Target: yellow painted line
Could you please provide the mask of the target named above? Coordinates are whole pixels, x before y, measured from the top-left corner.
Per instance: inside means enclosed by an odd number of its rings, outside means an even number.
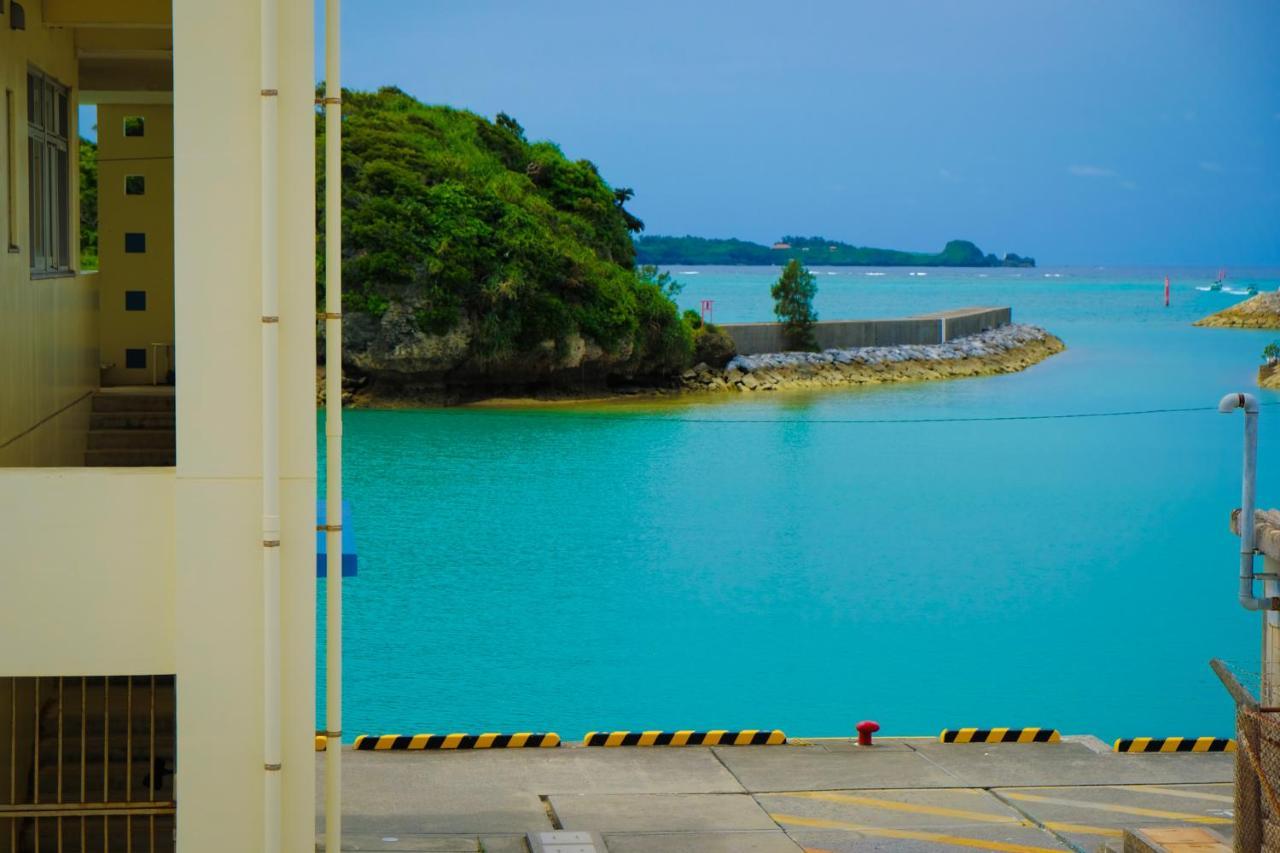
[[[1014,824],[1025,823],[1021,819],[1013,815],[984,812],[912,803],[876,798],[825,792],[798,792],[778,795],[784,796],[825,801],[844,804],[865,806],[873,808],[917,814],[922,814],[991,823]]]
[[[827,792],[789,792],[775,795],[816,800],[888,810],[1004,825],[1018,825],[1034,828],[1037,824],[1016,815],[958,809],[940,806],[910,803],[893,800]],[[1044,823],[1045,827],[1059,831],[1110,837],[1123,837],[1123,831],[1079,824],[1055,823]],[[967,793],[984,793],[975,789],[960,789]]]
[[[1225,825],[1234,823],[1232,819],[1208,816],[1197,814],[1091,802],[1020,793],[1000,790],[1000,796],[1014,800],[1067,806],[1123,814],[1183,821],[1196,823]]]
[[[1117,790],[1124,790],[1146,792],[1190,799],[1201,799],[1215,802],[1228,803],[1234,803],[1234,798],[1230,796],[1176,789],[1153,785],[1115,785],[1110,787]]]
[[[1061,853],[1062,848],[1049,848],[937,833],[866,826],[847,822],[778,814],[770,814],[771,819],[780,824],[810,828],[844,830],[875,837],[919,841],[1005,853]]]
[[[1123,838],[1124,834],[1123,830],[1106,828],[1080,824],[1057,822],[1043,822],[1042,825],[1047,829],[1058,832]]]

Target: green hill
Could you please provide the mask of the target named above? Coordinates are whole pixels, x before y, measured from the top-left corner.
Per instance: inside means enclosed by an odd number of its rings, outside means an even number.
[[[501,114],[494,123],[470,112],[423,104],[394,87],[372,92],[344,91],[344,331],[348,366],[369,376],[411,383],[517,383],[547,380],[571,370],[575,379],[669,374],[690,364],[694,335],[660,282],[636,268],[632,233],[644,226],[623,208],[632,191],[610,187],[589,160],[569,160],[552,142],[527,140],[519,123]],[[318,115],[319,220],[323,222],[324,123]],[[317,249],[323,290],[323,244]]]
[[[808,265],[861,266],[993,267],[1000,266],[1034,267],[1034,259],[1009,253],[1002,258],[984,253],[970,241],[954,240],[947,243],[941,253],[923,253],[862,247],[819,237],[785,236],[773,247],[736,239],[656,236],[640,236],[636,241],[637,256],[640,263],[662,265],[784,265],[794,258]]]

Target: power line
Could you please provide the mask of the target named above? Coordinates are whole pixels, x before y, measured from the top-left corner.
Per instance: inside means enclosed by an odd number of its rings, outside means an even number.
[[[709,424],[831,424],[876,425],[955,423],[977,423],[1111,418],[1163,414],[1202,413],[1218,412],[1216,405],[1198,407],[1162,408],[1121,411],[995,416],[973,416],[905,418],[856,418],[852,419],[832,418],[727,418],[681,417],[665,418],[660,416],[625,413],[582,412],[557,412],[553,414],[581,419]],[[1280,401],[1258,404],[1267,407],[1280,405]],[[514,411],[501,414],[515,415]]]

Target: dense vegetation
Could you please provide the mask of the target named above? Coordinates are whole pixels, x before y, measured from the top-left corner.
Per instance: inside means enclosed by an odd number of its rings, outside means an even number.
[[[737,239],[713,239],[697,237],[642,236],[636,240],[637,253],[640,263],[665,265],[680,264],[747,265],[784,265],[795,258],[810,265],[857,266],[911,266],[984,267],[1003,266],[1034,267],[1035,259],[1010,253],[1002,259],[992,254],[985,254],[972,242],[961,240],[949,241],[940,253],[922,253],[862,247],[818,237],[785,236],[779,241],[780,247],[776,248]]]
[[[80,270],[96,270],[98,266],[98,147],[95,142],[82,137],[79,141],[80,209],[79,233],[80,237]]]
[[[528,140],[517,121],[501,113],[493,123],[470,112],[423,104],[390,86],[375,92],[344,91],[344,296],[346,310],[379,317],[395,303],[411,306],[418,332],[429,337],[464,328],[472,351],[483,360],[511,360],[554,341],[558,351],[575,335],[623,357],[626,374],[665,375],[691,364],[695,331],[678,314],[668,280],[659,280],[656,270],[637,270],[632,234],[644,226],[623,207],[633,192],[609,186],[589,160],[569,160],[552,142]],[[323,221],[324,122],[318,116],[319,220]],[[323,289],[323,248],[318,254]]]
[[[771,287],[771,294],[775,303],[774,313],[782,327],[783,338],[789,351],[817,351],[818,347],[814,328],[818,318],[812,302],[817,292],[816,278],[798,259],[791,259],[780,277]]]

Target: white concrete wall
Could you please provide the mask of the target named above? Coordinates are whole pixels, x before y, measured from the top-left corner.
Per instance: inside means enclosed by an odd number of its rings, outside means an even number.
[[[83,465],[88,416],[87,394],[98,384],[96,277],[74,275],[33,279],[30,273],[30,259],[27,164],[27,68],[32,65],[71,88],[74,102],[77,71],[73,31],[45,28],[42,19],[42,3],[25,3],[27,29],[20,31],[10,29],[8,15],[0,19],[0,467],[70,465]],[[78,263],[78,129],[72,108],[69,147],[71,190],[72,265]],[[13,93],[15,122],[10,126],[5,105],[5,91]],[[15,170],[9,177],[10,156]]]
[[[15,676],[159,674],[174,672],[174,473],[172,469],[0,469],[0,518],[3,522],[0,610],[0,675]]]
[[[178,389],[177,543],[176,583],[179,762],[179,848],[184,851],[260,850],[263,824],[263,638],[261,538],[260,201],[259,4],[216,4],[179,0],[174,4],[175,94],[175,305]],[[311,0],[282,0],[280,97],[281,305],[281,427],[284,708],[284,850],[314,850],[315,363],[314,74]]]

